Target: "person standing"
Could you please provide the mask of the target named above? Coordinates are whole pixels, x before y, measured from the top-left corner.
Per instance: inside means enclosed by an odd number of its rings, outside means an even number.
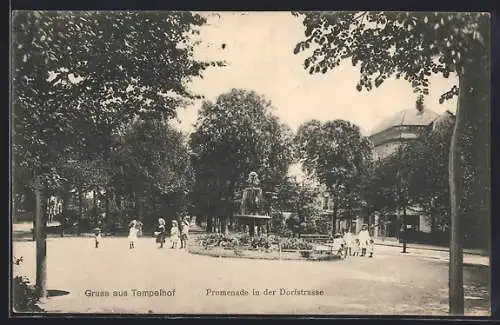
[[[138,236],[137,238],[138,231],[137,224],[136,220],[133,220],[129,225],[129,237],[128,235],[129,243],[129,249],[131,249],[135,248],[135,244],[137,240]]]
[[[144,236],[143,235],[143,222],[139,220],[138,220],[136,225],[138,229],[138,237]]]
[[[95,248],[99,248],[99,244],[100,244],[102,238],[101,233],[101,232],[100,228],[96,228],[94,233],[95,243]]]
[[[170,233],[171,236],[170,237],[172,244],[172,249],[176,248],[179,240],[179,229],[178,224],[176,220],[173,220],[172,223],[172,227]]]
[[[189,236],[189,227],[190,223],[188,218],[189,217],[185,216],[182,221],[181,224],[181,247],[179,248],[187,248],[187,244]]]
[[[165,221],[163,218],[159,218],[158,221],[157,231],[154,233],[156,237],[156,242],[160,244],[159,248],[163,248],[163,246],[165,242],[166,232]]]
[[[360,243],[359,238],[355,238],[353,242],[352,255],[353,256],[359,256],[360,252]]]
[[[368,251],[369,253],[369,257],[371,258],[373,257],[374,249],[374,242],[373,238],[370,238],[369,242]]]
[[[351,232],[350,228],[347,228],[344,234],[344,240],[346,244],[347,251],[347,255],[350,256],[352,256],[353,246],[353,236]]]
[[[371,238],[369,232],[367,224],[363,225],[361,230],[358,235],[358,238],[360,242],[361,254],[361,256],[365,256],[366,254],[368,245]]]

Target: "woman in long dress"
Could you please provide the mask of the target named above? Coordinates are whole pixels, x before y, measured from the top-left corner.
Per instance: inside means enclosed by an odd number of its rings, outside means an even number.
[[[190,223],[188,217],[184,217],[181,223],[181,245],[180,249],[185,248],[187,248],[187,244],[189,236],[189,227]]]

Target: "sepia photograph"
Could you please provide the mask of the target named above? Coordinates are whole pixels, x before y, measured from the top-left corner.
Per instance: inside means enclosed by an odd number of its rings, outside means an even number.
[[[10,190],[11,234],[10,317],[54,315],[270,315],[491,316],[490,86],[491,54],[491,14],[477,12],[320,11],[12,11],[10,19]]]

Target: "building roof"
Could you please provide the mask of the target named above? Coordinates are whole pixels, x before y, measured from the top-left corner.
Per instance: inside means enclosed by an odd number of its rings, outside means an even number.
[[[415,108],[410,108],[412,109],[403,110],[397,113],[385,120],[374,128],[371,133],[373,135],[381,132],[395,126],[426,126],[431,124],[435,120],[439,117],[439,114],[434,111],[430,109],[426,108],[420,111]]]
[[[434,131],[445,126],[446,125],[452,123],[454,123],[455,119],[455,115],[449,111],[447,110],[435,120],[434,119],[433,126],[433,131]]]

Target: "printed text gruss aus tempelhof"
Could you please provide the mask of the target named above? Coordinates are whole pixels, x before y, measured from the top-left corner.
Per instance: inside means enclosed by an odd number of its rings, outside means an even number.
[[[88,297],[149,297],[147,298],[156,297],[171,297],[175,296],[176,289],[166,289],[162,288],[158,289],[143,289],[131,288],[133,289],[107,290],[94,290],[88,289],[84,291],[84,295]]]

